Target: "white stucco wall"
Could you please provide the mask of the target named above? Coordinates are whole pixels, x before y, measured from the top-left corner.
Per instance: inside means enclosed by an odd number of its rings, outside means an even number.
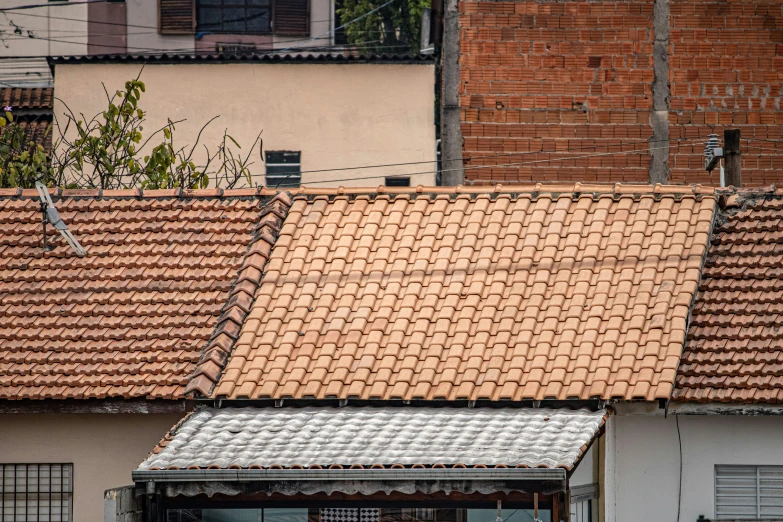
[[[613,439],[607,442],[607,449],[614,445],[614,453],[607,458],[607,493],[605,497],[606,522],[676,522],[679,491],[679,449],[675,416],[619,415],[611,419],[613,426],[606,434]],[[783,416],[705,416],[679,415],[679,423],[682,446],[682,497],[679,521],[695,522],[700,514],[709,519],[714,518],[714,468],[716,464],[759,465],[783,465]]]
[[[73,520],[77,522],[103,522],[103,494],[105,490],[132,484],[131,474],[172,426],[181,419],[182,414],[1,414],[0,419],[0,463],[72,463],[74,472]]]
[[[596,449],[595,443],[585,454],[570,478],[569,483],[571,487],[591,484],[598,481],[595,473],[594,464]]]
[[[435,184],[434,64],[323,64],[213,63],[168,65],[146,64],[140,77],[147,86],[139,105],[148,112],[144,130],[145,137],[171,120],[186,120],[176,125],[175,140],[181,146],[194,143],[201,127],[213,116],[221,116],[204,131],[201,142],[213,148],[222,137],[224,129],[247,151],[261,130],[265,151],[301,151],[302,184],[316,187],[345,186],[375,187],[384,184],[384,176],[423,173],[411,176],[411,186]],[[55,71],[55,115],[60,119],[65,110],[60,99],[76,114],[84,114],[88,119],[107,108],[102,83],[111,92],[123,88],[125,81],[136,77],[141,69],[139,64],[57,64]],[[265,168],[258,150],[253,151],[254,184],[264,184]],[[422,163],[381,168],[312,172],[306,171],[405,163]],[[205,156],[200,146],[196,158],[197,164]]]

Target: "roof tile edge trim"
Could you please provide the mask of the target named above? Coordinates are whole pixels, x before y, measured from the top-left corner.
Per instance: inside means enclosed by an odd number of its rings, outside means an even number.
[[[319,196],[345,195],[448,194],[525,193],[588,193],[614,195],[635,194],[662,195],[666,194],[681,195],[711,196],[726,194],[722,190],[700,185],[661,185],[581,183],[536,183],[503,185],[447,186],[388,187],[383,185],[375,187],[355,187],[317,188],[302,186],[288,193],[295,196],[308,195]],[[166,192],[165,197],[197,198],[202,197],[274,197],[283,191],[265,187],[237,189],[208,189],[178,190],[174,192]],[[51,197],[104,197],[121,198],[164,197],[158,190],[127,189],[116,190],[104,189],[64,189],[57,187],[48,189]],[[38,198],[37,189],[1,188],[0,197],[25,197]]]
[[[226,304],[218,318],[217,325],[200,358],[184,392],[186,397],[194,397],[197,391],[204,397],[209,397],[221,374],[226,365],[245,319],[251,308],[269,256],[292,202],[290,197],[284,192],[280,192],[262,207],[257,225],[252,238],[248,245],[248,249]]]

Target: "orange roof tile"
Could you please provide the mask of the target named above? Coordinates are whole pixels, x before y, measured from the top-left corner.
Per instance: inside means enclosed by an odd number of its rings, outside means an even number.
[[[321,196],[300,188],[267,261],[255,301],[244,322],[225,369],[211,396],[233,398],[489,399],[496,400],[591,398],[656,399],[670,396],[684,340],[688,313],[696,289],[714,214],[712,189],[680,187],[576,186],[412,189],[362,195],[352,189],[334,189]]]
[[[179,191],[163,197],[120,197],[138,195],[137,191],[115,191],[100,198],[98,191],[54,191],[54,202],[62,217],[89,254],[82,259],[76,256],[50,225],[48,234],[56,249],[44,254],[41,247],[41,217],[36,191],[0,190],[0,399],[15,399],[133,397],[160,398],[183,398],[184,389],[229,297],[236,297],[237,279],[262,210],[259,197],[236,197],[233,192],[195,191],[178,198]],[[256,289],[251,280],[249,294]]]
[[[678,373],[674,398],[682,402],[783,403],[783,335],[780,330],[783,314],[783,191],[759,190],[725,195],[726,208],[719,218],[693,309],[687,343]]]

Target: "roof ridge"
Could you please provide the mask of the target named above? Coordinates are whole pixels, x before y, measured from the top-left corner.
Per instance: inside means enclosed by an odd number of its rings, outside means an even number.
[[[453,186],[439,186],[393,187],[384,186],[370,187],[356,187],[314,188],[303,186],[287,192],[294,196],[300,195],[329,196],[335,195],[422,194],[469,194],[518,193],[590,193],[620,195],[640,194],[665,195],[708,195],[728,193],[722,189],[700,185],[642,185],[615,183],[536,183],[509,185]],[[51,197],[72,198],[78,197],[89,198],[202,198],[240,197],[274,197],[286,191],[264,187],[233,189],[214,188],[208,189],[86,189],[63,189],[58,187],[48,189]],[[4,188],[0,190],[0,197],[23,197],[38,198],[37,189]],[[741,192],[763,193],[762,189],[740,189]],[[783,190],[776,190],[773,184],[772,191],[777,195],[783,195]]]
[[[378,194],[418,194],[422,193],[441,194],[477,194],[510,193],[593,193],[622,195],[627,194],[682,194],[713,195],[717,190],[713,187],[709,187],[698,184],[692,185],[684,185],[601,183],[584,183],[580,182],[570,183],[539,183],[482,185],[430,186],[419,185],[415,187],[390,187],[382,185],[374,188],[370,187],[347,187],[341,186],[334,188],[311,188],[304,185],[296,189],[289,189],[292,195],[321,195]]]
[[[186,396],[200,392],[205,398],[210,395],[225,367],[247,317],[253,307],[256,291],[263,277],[264,269],[283,223],[292,203],[291,198],[284,192],[280,192],[259,209],[258,222],[241,267],[238,272],[231,291],[211,337],[204,349],[184,392]]]

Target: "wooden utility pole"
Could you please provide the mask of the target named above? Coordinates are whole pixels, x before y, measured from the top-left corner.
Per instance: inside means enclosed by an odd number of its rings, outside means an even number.
[[[724,130],[725,183],[726,186],[741,187],[741,170],[740,129]]]

